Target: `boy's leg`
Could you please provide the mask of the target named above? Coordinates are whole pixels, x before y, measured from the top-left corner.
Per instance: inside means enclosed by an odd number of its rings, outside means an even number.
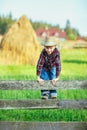
[[[56,99],[57,97],[57,91],[55,90],[50,90],[50,98],[52,99]]]
[[[49,91],[47,90],[41,90],[41,95],[42,99],[48,99],[49,97]]]
[[[40,76],[41,79],[45,80],[49,80],[48,73],[48,72],[43,69],[45,68],[42,68]],[[49,97],[49,91],[47,90],[41,90],[41,98],[44,99],[48,99]]]
[[[53,67],[49,74],[50,78],[51,81],[53,79],[56,78],[56,67]],[[57,91],[55,90],[51,90],[49,91],[50,93],[50,98],[52,99],[56,99],[57,97]]]

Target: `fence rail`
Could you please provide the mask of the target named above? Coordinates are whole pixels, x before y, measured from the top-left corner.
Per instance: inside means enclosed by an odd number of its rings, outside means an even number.
[[[34,99],[36,100],[0,100],[0,109],[41,109],[45,108],[43,109],[49,108],[54,109],[52,108],[59,109],[87,109],[87,100],[50,100],[52,99],[47,100],[43,101],[45,100],[36,99],[38,100]],[[76,80],[74,81],[59,81],[55,84],[57,85],[53,85],[51,81],[47,81],[42,85],[38,85],[40,84],[36,81],[1,81],[0,84],[0,89],[3,90],[25,90],[34,89],[32,90],[39,89],[37,90],[46,89],[87,89],[87,80],[80,81]]]
[[[87,109],[87,100],[60,100],[62,101],[54,100],[55,99],[51,100],[50,99],[48,100],[42,100],[36,99],[38,100],[0,100],[0,109],[49,109],[47,108],[54,109]]]
[[[83,81],[79,80],[74,80],[70,81],[58,81],[54,86],[51,81],[45,81],[43,85],[38,85],[40,84],[36,81],[0,81],[0,89],[3,90],[23,90],[27,89],[25,90],[32,89],[40,89],[38,90],[45,89],[87,89],[87,80],[81,80]]]
[[[83,122],[79,123],[80,122],[66,122],[68,123],[64,122],[25,122],[27,121],[23,122],[5,122],[1,121],[0,124],[0,130],[87,130],[87,123]]]

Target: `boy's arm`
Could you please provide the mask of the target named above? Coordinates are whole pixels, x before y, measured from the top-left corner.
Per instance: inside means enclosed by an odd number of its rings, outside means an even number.
[[[42,53],[40,55],[37,65],[37,74],[36,72],[37,77],[37,81],[41,84],[43,84],[43,82],[44,80],[40,78],[41,69],[42,69],[44,62],[43,50]]]
[[[52,83],[54,86],[59,79],[59,77],[56,78],[52,80]]]
[[[43,51],[40,55],[37,65],[37,70],[36,75],[39,76],[40,76],[41,70],[43,66],[44,62],[44,60]]]
[[[60,74],[61,70],[61,62],[60,57],[60,53],[58,51],[58,54],[56,58],[56,78],[58,78]]]
[[[61,69],[61,63],[60,58],[60,54],[61,53],[57,52],[58,54],[55,60],[57,61],[55,61],[56,63],[56,78],[52,80],[52,83],[55,84],[59,79],[59,77]]]
[[[37,77],[37,81],[40,82],[38,83],[42,85],[44,82],[43,78],[42,80],[38,75]]]

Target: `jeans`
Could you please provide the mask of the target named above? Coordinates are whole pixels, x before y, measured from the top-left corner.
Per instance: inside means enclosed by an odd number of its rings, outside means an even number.
[[[41,79],[46,80],[54,80],[52,79],[56,78],[56,67],[53,67],[51,70],[47,71],[44,70],[44,68],[42,68],[40,76]],[[56,90],[48,90],[50,91],[46,90],[41,90],[42,97],[44,94],[49,94],[49,99],[50,97],[51,96],[56,96],[57,98],[57,94]]]

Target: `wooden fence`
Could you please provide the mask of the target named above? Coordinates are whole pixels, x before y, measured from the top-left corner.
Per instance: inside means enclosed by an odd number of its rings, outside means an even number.
[[[32,100],[6,100],[2,99],[4,100],[0,100],[0,109],[6,109],[4,110],[11,109],[44,109],[48,108],[53,109],[87,109],[87,100],[57,100],[52,99],[44,100],[39,99],[35,100],[34,99]],[[82,123],[76,122],[13,122],[1,121],[0,124],[0,130],[87,130],[87,123],[85,122],[80,122]],[[45,89],[49,90],[50,89],[87,89],[87,80],[80,81],[76,80],[74,81],[58,81],[55,86],[49,81],[44,82],[44,84],[42,85],[38,85],[40,84],[36,81],[0,81],[0,90],[31,90],[39,89],[37,90]]]

